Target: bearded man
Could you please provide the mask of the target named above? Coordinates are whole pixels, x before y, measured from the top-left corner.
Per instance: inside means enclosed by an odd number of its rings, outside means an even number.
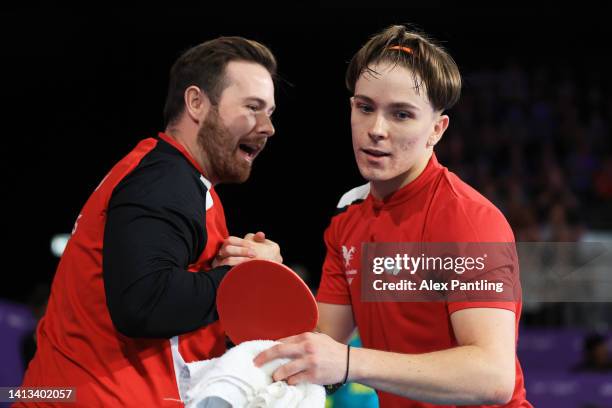
[[[229,236],[222,205],[213,187],[222,182],[241,183],[248,179],[253,162],[275,131],[270,117],[275,107],[273,79],[277,62],[269,49],[257,42],[239,37],[222,37],[191,48],[176,61],[170,72],[169,89],[164,111],[166,129],[156,137],[143,140],[125,157],[114,166],[90,197],[78,217],[54,279],[47,310],[37,329],[38,350],[27,370],[23,386],[73,388],[75,406],[170,407],[183,406],[179,383],[181,362],[219,357],[225,350],[225,336],[219,323],[215,305],[216,290],[231,266],[253,258],[282,261],[279,246],[260,232],[241,238]],[[40,406],[54,406],[53,401],[44,401]],[[17,407],[32,404],[20,402]]]

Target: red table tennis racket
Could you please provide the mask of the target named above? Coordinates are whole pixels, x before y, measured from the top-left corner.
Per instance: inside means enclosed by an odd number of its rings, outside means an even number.
[[[227,334],[235,345],[250,340],[275,340],[315,329],[318,319],[318,308],[314,297],[308,287],[296,273],[286,266],[276,262],[264,260],[252,260],[240,264],[232,268],[223,279],[217,291],[217,305],[220,321]]]

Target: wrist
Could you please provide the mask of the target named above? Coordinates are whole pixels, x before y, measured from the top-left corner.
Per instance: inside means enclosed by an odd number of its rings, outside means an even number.
[[[349,380],[351,349],[351,345],[346,345],[346,349],[345,353],[346,357],[344,368],[344,374],[342,379],[338,382],[334,384],[325,385],[325,390],[328,395],[335,393],[338,389],[345,385]]]
[[[345,373],[342,382],[343,385],[347,383],[349,380],[350,364],[351,350],[351,346],[347,344],[346,357],[346,364]]]
[[[360,348],[355,348],[351,347],[350,354],[350,362],[347,382],[358,382],[363,379],[363,377],[360,368],[362,364],[362,361],[364,349]]]

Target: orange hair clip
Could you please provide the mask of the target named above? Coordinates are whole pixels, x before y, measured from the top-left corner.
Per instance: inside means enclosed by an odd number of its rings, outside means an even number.
[[[394,46],[389,47],[390,50],[398,50],[403,51],[409,54],[413,54],[413,50],[411,48],[403,46],[396,45]]]

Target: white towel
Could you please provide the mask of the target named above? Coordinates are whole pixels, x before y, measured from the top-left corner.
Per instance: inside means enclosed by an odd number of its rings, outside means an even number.
[[[188,375],[186,390],[183,396],[186,408],[310,408],[325,407],[325,392],[323,386],[310,384],[301,384],[292,387],[284,382],[273,382],[271,375],[279,366],[291,361],[287,359],[277,359],[270,362],[261,367],[256,367],[252,361],[257,354],[279,343],[273,341],[260,340],[245,342],[231,349],[219,358],[191,363],[187,363]]]
[[[247,408],[276,408],[295,407],[299,408],[322,407],[325,405],[325,392],[322,386],[308,383],[302,383],[292,387],[282,380],[271,384],[258,392],[256,396],[248,403]]]

